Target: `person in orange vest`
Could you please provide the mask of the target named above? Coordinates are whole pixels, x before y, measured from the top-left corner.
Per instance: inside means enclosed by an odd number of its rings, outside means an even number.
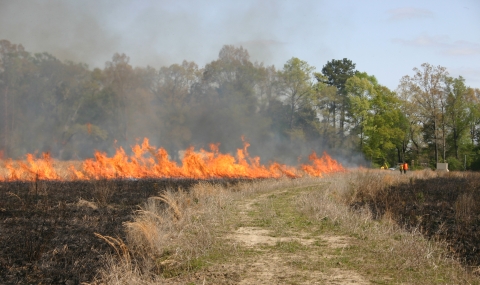
[[[405,175],[408,169],[408,164],[406,162],[403,164],[403,169]]]

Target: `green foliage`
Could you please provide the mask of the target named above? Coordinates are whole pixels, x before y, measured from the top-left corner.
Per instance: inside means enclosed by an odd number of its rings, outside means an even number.
[[[460,171],[464,170],[464,163],[458,159],[454,157],[448,157],[447,160],[448,165],[448,169],[451,171]]]
[[[326,64],[322,69],[322,73],[326,78],[326,80],[321,80],[326,84],[334,86],[342,93],[345,91],[345,86],[347,81],[350,77],[354,76],[356,72],[355,69],[355,65],[350,59],[345,58],[341,60],[337,60],[333,59]]]
[[[346,81],[346,90],[348,94],[349,104],[349,114],[353,125],[352,133],[358,135],[359,139],[358,147],[365,155],[378,165],[382,165],[387,161],[394,165],[395,159],[394,160],[395,153],[405,136],[406,131],[408,127],[404,116],[399,109],[399,101],[394,93],[384,86],[379,85],[374,77],[364,73],[358,73]]]
[[[343,142],[343,136],[345,129],[345,123],[347,119],[348,98],[347,97],[346,83],[348,79],[355,75],[355,64],[350,60],[346,58],[342,60],[337,60],[333,59],[326,64],[322,69],[323,76],[317,76],[318,81],[337,88],[337,98],[333,104],[332,109],[334,120],[334,128],[336,128],[335,122],[337,114],[337,112],[340,116],[339,120],[340,122],[339,130],[341,134],[340,138]]]

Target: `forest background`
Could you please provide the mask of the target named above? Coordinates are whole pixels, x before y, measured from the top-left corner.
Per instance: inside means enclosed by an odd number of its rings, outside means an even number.
[[[30,53],[21,45],[0,39],[0,159],[22,159],[26,153],[49,152],[55,159],[76,160],[91,157],[96,149],[112,155],[117,147],[128,148],[145,137],[154,145],[165,148],[174,160],[180,160],[180,151],[192,146],[206,148],[211,143],[219,144],[220,151],[232,153],[243,146],[243,138],[251,144],[249,151],[252,156],[259,156],[263,162],[274,161],[291,164],[306,158],[311,151],[328,152],[347,166],[391,167],[406,160],[415,168],[435,167],[437,162],[448,162],[450,170],[480,170],[480,89],[468,87],[463,77],[451,78],[446,68],[425,63],[413,68],[412,74],[402,77],[396,90],[391,90],[378,82],[375,76],[356,69],[356,64],[350,59],[331,59],[319,70],[298,58],[292,57],[281,69],[251,61],[247,50],[237,46],[225,45],[220,51],[217,59],[200,68],[195,62],[186,61],[162,67],[132,67],[128,55],[116,53],[103,69],[97,68],[91,70],[86,64],[60,60],[48,53]]]

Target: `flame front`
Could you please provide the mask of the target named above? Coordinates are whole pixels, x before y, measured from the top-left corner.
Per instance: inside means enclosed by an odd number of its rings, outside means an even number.
[[[301,167],[304,172],[311,176],[315,176],[320,177],[324,174],[332,173],[337,172],[345,172],[346,170],[342,165],[332,158],[325,152],[324,152],[322,157],[318,158],[316,153],[314,151],[309,157],[309,159],[312,164],[310,165],[302,165]]]
[[[184,153],[181,165],[177,165],[175,161],[170,160],[167,151],[162,148],[157,149],[149,145],[148,139],[144,139],[143,143],[132,147],[132,155],[128,156],[122,147],[118,148],[114,156],[110,158],[104,153],[98,151],[94,153],[94,158],[83,161],[80,167],[68,165],[66,174],[60,175],[57,171],[53,161],[48,153],[43,154],[43,158],[36,158],[31,154],[27,155],[26,162],[16,161],[5,161],[5,167],[6,171],[0,172],[0,181],[10,181],[21,180],[32,181],[36,179],[47,180],[75,180],[129,178],[185,178],[200,179],[223,178],[278,178],[283,177],[296,178],[305,175],[320,177],[324,174],[328,173],[345,171],[342,165],[325,153],[319,159],[314,151],[309,157],[310,164],[304,164],[297,168],[277,163],[273,163],[269,165],[261,165],[259,157],[249,157],[248,150],[249,144],[245,141],[243,149],[238,149],[235,157],[229,154],[219,153],[219,144],[211,144],[209,151],[202,149],[196,153],[193,147],[188,148]]]

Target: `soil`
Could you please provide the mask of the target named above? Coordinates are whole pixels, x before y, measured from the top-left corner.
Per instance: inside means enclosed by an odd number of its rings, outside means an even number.
[[[45,181],[27,182],[8,182],[0,183],[0,284],[78,284],[92,281],[103,264],[105,255],[115,251],[105,241],[95,236],[95,232],[101,235],[124,239],[123,223],[132,220],[132,213],[151,196],[155,196],[166,189],[188,188],[200,181],[185,179],[142,180],[79,181],[73,182]],[[236,180],[208,180],[214,183],[236,183]]]

